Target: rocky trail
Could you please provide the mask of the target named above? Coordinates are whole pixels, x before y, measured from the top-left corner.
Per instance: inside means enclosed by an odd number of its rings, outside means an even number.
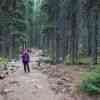
[[[19,66],[19,64],[17,69],[16,72],[10,73],[4,80],[0,80],[0,100],[58,100],[57,97],[49,87],[49,83],[48,83],[46,75],[45,75],[40,72],[36,70],[32,70],[32,65],[37,66],[35,65],[35,61],[37,58],[37,54],[36,52],[32,59],[31,72],[29,73],[24,73],[22,65]]]
[[[33,50],[33,52],[31,56],[31,64],[30,62],[31,72],[29,73],[24,73],[22,63],[21,65],[20,61],[16,63],[15,62],[16,68],[6,76],[6,78],[0,80],[0,100],[99,100],[96,96],[96,98],[78,94],[78,90],[74,89],[77,87],[75,85],[79,84],[80,76],[83,72],[87,70],[87,67],[85,66],[84,65],[79,68],[78,66],[70,66],[66,68],[64,65],[52,65],[43,63],[42,62],[40,66],[38,66],[37,62],[40,58],[40,51],[38,50]]]

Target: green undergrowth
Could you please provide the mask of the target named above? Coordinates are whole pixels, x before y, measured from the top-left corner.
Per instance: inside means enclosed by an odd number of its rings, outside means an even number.
[[[46,63],[55,64],[55,55],[54,57],[55,53],[53,49],[48,49],[48,55],[50,59],[47,60]]]
[[[100,94],[100,65],[97,65],[93,67],[95,67],[95,68],[89,72],[87,72],[83,74],[81,79],[82,79],[80,86],[80,90],[83,92],[94,95],[96,94]]]
[[[76,66],[77,65],[84,65],[91,64],[92,60],[92,58],[87,56],[84,56],[80,55],[76,63],[75,61]],[[71,64],[72,64],[71,58],[70,55],[66,56],[65,59],[64,64],[68,65]],[[99,61],[98,60],[98,62],[99,62]]]
[[[3,64],[7,64],[8,60],[7,58],[1,57],[0,58],[0,65]]]

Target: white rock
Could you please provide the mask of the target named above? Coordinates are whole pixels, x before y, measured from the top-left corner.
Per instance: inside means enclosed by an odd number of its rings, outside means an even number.
[[[9,93],[14,91],[11,89],[4,89],[4,93]]]

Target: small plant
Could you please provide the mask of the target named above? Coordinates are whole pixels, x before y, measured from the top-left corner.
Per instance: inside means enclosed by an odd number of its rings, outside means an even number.
[[[8,60],[9,59],[3,58],[0,57],[0,64],[7,64]]]
[[[71,58],[69,54],[65,57],[64,65],[65,64],[71,64]]]

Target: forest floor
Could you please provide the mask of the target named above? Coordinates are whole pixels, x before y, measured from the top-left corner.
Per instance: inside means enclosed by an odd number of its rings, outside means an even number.
[[[15,71],[10,72],[7,77],[2,80],[0,80],[0,100],[99,100],[99,97],[95,96],[89,96],[85,94],[82,93],[78,90],[80,82],[80,78],[83,73],[89,70],[88,67],[88,65],[75,66],[69,65],[70,66],[60,65],[52,65],[43,63],[42,62],[40,66],[37,65],[37,60],[38,60],[40,56],[39,54],[39,50],[34,50],[33,48],[33,53],[31,56],[31,64],[30,62],[31,72],[29,73],[24,73],[23,68],[20,62],[19,63],[16,68]]]

